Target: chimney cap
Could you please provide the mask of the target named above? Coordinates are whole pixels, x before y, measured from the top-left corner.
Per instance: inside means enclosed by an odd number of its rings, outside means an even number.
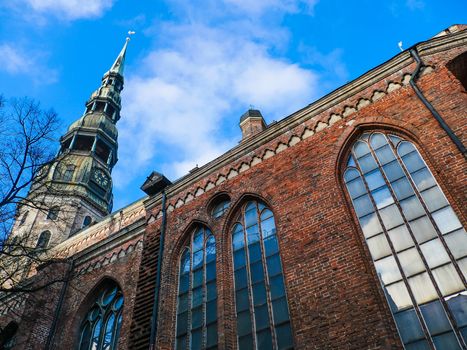
[[[263,118],[263,117],[260,111],[256,109],[250,109],[242,115],[240,119],[240,123],[241,123],[247,119],[252,117],[259,118]]]

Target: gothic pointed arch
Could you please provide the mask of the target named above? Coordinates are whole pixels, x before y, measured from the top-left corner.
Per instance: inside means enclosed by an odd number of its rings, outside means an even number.
[[[376,131],[366,130],[353,139],[340,176],[373,262],[379,281],[396,324],[402,342],[406,349],[463,349],[467,342],[467,286],[466,282],[467,268],[467,235],[464,228],[415,144],[407,138],[388,130]]]
[[[106,278],[99,283],[88,296],[85,300],[83,307],[84,315],[81,320],[77,343],[77,349],[82,350],[110,350],[117,349],[120,330],[122,319],[122,314],[124,303],[124,298],[122,290],[114,280]]]
[[[235,304],[237,329],[237,345],[239,349],[293,349],[293,339],[281,259],[274,215],[270,208],[262,201],[248,194],[240,201],[233,218],[230,230],[234,276]]]

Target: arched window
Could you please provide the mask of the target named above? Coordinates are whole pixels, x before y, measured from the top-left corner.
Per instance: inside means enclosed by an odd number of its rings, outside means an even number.
[[[242,209],[233,228],[232,234],[233,260],[235,280],[235,297],[237,320],[238,349],[293,349],[293,343],[280,256],[273,213],[264,204],[254,201],[250,201]]]
[[[101,290],[87,314],[82,322],[79,343],[79,350],[113,350],[117,349],[118,340],[122,319],[122,313],[124,298],[120,289],[114,282]]]
[[[20,226],[24,224],[26,220],[29,213],[29,211],[26,211],[23,215],[21,219],[19,224]]]
[[[92,221],[92,220],[91,216],[86,216],[83,221],[82,228],[84,228],[90,225]]]
[[[216,276],[216,254],[215,239],[211,232],[205,227],[198,227],[193,233],[187,247],[183,250],[180,261],[177,312],[176,341],[176,349],[213,349],[217,348],[217,299]]]
[[[50,208],[47,214],[47,219],[50,220],[56,220],[58,218],[59,210],[60,210],[58,206]]]
[[[380,280],[403,342],[406,349],[461,349],[467,341],[467,297],[466,286],[467,264],[467,234],[430,171],[413,144],[393,135],[381,133],[365,133],[353,145],[344,176],[344,180]]]
[[[43,249],[47,248],[48,244],[50,240],[51,233],[48,230],[43,232],[39,235],[38,241],[37,239],[36,249]]]

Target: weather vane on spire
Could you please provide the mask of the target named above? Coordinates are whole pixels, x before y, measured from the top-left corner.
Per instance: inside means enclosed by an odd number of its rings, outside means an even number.
[[[126,38],[128,42],[131,38],[131,35],[133,35],[137,32],[133,31],[129,30],[131,31],[128,31],[128,37]]]

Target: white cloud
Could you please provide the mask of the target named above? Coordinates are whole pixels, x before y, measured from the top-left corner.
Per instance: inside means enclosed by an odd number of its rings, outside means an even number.
[[[0,57],[2,57],[2,65],[0,65],[0,71],[4,71],[12,75],[28,75],[36,82],[43,84],[47,84],[56,82],[58,78],[58,72],[45,66],[43,63],[43,58],[48,55],[41,52],[37,52],[30,49],[27,51],[10,43],[0,43]]]
[[[318,1],[316,0],[257,0],[253,1],[247,0],[223,0],[228,4],[234,5],[235,6],[246,13],[256,15],[261,14],[275,10],[291,13],[295,13],[299,11],[303,11],[308,13],[312,12],[314,7]]]
[[[104,12],[112,7],[114,0],[24,0],[23,2],[32,9],[36,14],[47,15],[51,14],[61,19],[69,20],[73,20],[85,18],[96,18],[102,16]]]

